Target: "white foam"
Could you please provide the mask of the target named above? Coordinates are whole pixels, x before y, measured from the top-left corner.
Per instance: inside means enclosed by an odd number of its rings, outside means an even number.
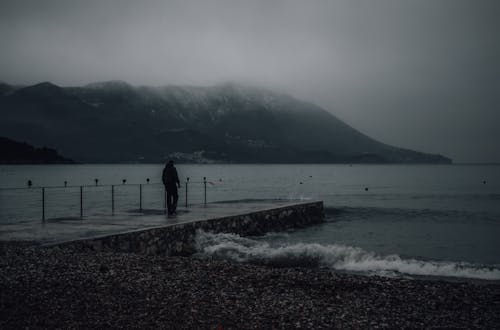
[[[490,280],[500,280],[500,269],[481,266],[463,262],[448,262],[426,261],[414,259],[403,259],[397,255],[382,256],[372,252],[366,251],[360,248],[337,244],[326,245],[314,243],[300,243],[273,247],[268,242],[249,239],[233,234],[215,234],[198,231],[196,237],[197,250],[202,254],[244,262],[302,264],[316,264],[338,270],[365,272],[373,274],[384,275],[394,272],[411,275],[455,277]]]

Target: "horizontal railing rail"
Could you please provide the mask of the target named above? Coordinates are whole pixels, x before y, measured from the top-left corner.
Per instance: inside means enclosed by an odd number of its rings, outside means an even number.
[[[47,201],[47,193],[51,190],[76,190],[79,197],[78,203],[79,209],[79,218],[84,220],[84,192],[88,191],[93,188],[109,188],[110,196],[110,203],[111,215],[115,215],[115,205],[117,201],[116,190],[123,187],[138,187],[138,195],[139,213],[143,213],[143,191],[144,187],[154,187],[152,186],[162,187],[164,183],[158,182],[151,182],[148,177],[145,183],[127,183],[126,179],[122,179],[122,183],[114,184],[101,184],[98,179],[94,179],[94,184],[70,185],[65,181],[63,185],[56,185],[52,186],[44,185],[34,186],[31,180],[28,181],[26,187],[0,187],[0,193],[8,191],[29,191],[34,192],[39,190],[41,195],[41,220],[46,221]],[[202,181],[191,181],[188,176],[181,186],[181,190],[179,193],[179,199],[180,201],[182,189],[184,192],[184,205],[187,209],[189,205],[189,192],[192,185],[203,185],[203,204],[207,205],[207,184],[213,184],[204,177]],[[165,214],[167,211],[167,191],[163,186],[163,209]]]
[[[140,185],[144,186],[151,185],[151,186],[156,185],[163,185],[163,183],[128,183],[124,184],[110,184],[88,185],[90,184],[84,185],[78,185],[56,186],[58,185],[52,186],[48,186],[44,185],[27,187],[0,187],[0,191],[13,190],[19,190],[38,189],[45,188],[49,189],[54,188],[77,188],[82,187],[86,188],[91,187],[100,187],[123,186],[140,186]],[[210,183],[209,181],[203,182],[205,181],[186,181],[182,183],[197,184],[201,184]]]
[[[21,187],[14,187],[0,188],[0,191],[15,190],[26,190],[33,189],[31,190],[44,188],[47,189],[51,189],[72,188],[77,188],[81,187],[86,188],[101,187],[122,186],[140,186],[151,185],[149,186],[158,185],[164,185],[161,183],[156,183],[144,184],[135,183],[131,184],[119,184],[87,185],[79,185],[57,186],[43,186]]]

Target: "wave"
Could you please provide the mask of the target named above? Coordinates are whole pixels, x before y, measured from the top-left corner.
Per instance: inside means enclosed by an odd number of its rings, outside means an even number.
[[[262,264],[277,266],[292,266],[325,267],[336,270],[365,273],[386,276],[393,274],[402,274],[422,276],[439,276],[491,280],[500,280],[500,269],[491,267],[481,266],[463,262],[448,262],[426,261],[414,259],[404,259],[397,255],[391,255],[383,256],[355,247],[337,244],[326,245],[314,243],[302,243],[277,246],[273,246],[268,242],[242,237],[238,235],[225,233],[215,234],[198,230],[195,239],[198,255],[249,263]]]

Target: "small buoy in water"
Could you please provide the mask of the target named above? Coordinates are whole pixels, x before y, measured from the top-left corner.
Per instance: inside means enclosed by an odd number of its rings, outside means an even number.
[[[367,191],[368,191],[368,187],[365,187],[364,190]]]
[[[303,182],[300,182],[300,184],[303,184]]]
[[[309,178],[312,178],[312,175],[309,175]]]
[[[486,180],[483,180],[483,184],[486,184]]]
[[[30,181],[29,179],[27,183],[28,187],[30,187],[31,189],[32,183],[31,179]]]

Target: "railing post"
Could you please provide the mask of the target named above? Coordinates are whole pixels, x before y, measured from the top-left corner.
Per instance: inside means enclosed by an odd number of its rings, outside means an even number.
[[[80,219],[83,219],[83,186],[80,186]]]
[[[111,185],[111,201],[112,215],[114,215],[114,185]]]
[[[187,177],[185,185],[185,206],[187,209],[188,205],[188,189],[189,179],[190,181],[189,177]]]
[[[42,187],[42,221],[45,221],[45,189],[46,188]]]
[[[203,177],[204,189],[204,204],[206,207],[207,202],[206,189],[206,177]]]
[[[142,184],[139,184],[139,209],[141,213],[142,211]]]

